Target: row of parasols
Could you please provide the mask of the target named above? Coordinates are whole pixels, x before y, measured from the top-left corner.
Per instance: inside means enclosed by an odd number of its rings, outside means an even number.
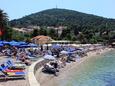
[[[19,47],[37,47],[37,44],[29,43],[22,41],[20,41],[18,42],[13,40],[9,42],[7,41],[0,41],[0,47],[5,46],[3,45],[7,45]]]
[[[58,49],[56,50],[60,49],[61,51],[57,51],[61,54],[67,55],[71,56],[72,54],[76,54],[76,52],[83,52],[85,50],[83,48],[79,48],[71,47],[63,47],[65,49],[61,49],[62,48],[60,45],[56,44],[55,46],[55,44],[50,47],[53,49]],[[46,54],[44,55],[44,59],[51,60],[55,60],[56,58],[56,56],[54,54],[53,57],[51,53]]]

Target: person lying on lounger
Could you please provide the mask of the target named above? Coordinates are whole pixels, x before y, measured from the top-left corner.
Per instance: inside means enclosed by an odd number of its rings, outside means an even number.
[[[43,69],[41,70],[47,72],[48,72],[52,73],[50,72],[54,73],[55,76],[57,76],[57,72],[59,72],[58,68],[58,64],[54,62],[50,62],[45,64]]]

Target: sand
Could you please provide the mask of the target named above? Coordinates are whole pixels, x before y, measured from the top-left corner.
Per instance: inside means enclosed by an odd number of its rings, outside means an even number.
[[[59,75],[57,77],[52,74],[48,74],[44,73],[41,71],[40,73],[36,72],[36,78],[40,84],[42,86],[60,86],[61,83],[64,83],[62,82],[63,80],[68,78],[69,80],[69,76],[70,76],[72,72],[76,70],[77,67],[78,69],[78,65],[82,64],[86,61],[88,61],[86,60],[95,57],[93,56],[99,55],[103,53],[107,52],[111,50],[110,48],[107,48],[103,50],[100,50],[88,52],[88,56],[86,56],[80,59],[80,61],[70,63],[66,64],[68,65],[66,66],[60,70]]]

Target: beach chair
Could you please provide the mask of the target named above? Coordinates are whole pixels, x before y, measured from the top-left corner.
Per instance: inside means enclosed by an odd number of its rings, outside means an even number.
[[[15,72],[5,72],[3,68],[1,66],[0,68],[0,72],[1,72],[0,76],[0,80],[6,79],[4,80],[9,79],[15,79],[13,80],[18,79],[25,79],[25,73]]]
[[[6,62],[6,66],[7,64],[9,68],[12,69],[20,69],[18,70],[22,69],[25,69],[25,64],[17,63],[15,63],[11,60],[7,60]]]
[[[25,69],[19,68],[15,68],[15,67],[8,65],[10,64],[5,63],[3,64],[1,64],[1,66],[3,69],[10,70],[19,71],[23,71]]]
[[[14,73],[18,75],[22,74],[23,76],[25,74],[25,70],[12,70],[8,69],[8,67],[3,64],[0,66],[0,70],[1,68],[2,70],[3,71],[10,74],[10,73]]]
[[[9,65],[3,64],[1,64],[1,68],[8,72],[23,72],[24,70],[25,69],[20,69],[10,68]]]

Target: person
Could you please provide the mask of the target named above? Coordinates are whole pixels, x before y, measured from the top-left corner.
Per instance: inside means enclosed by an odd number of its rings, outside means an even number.
[[[27,66],[31,65],[31,62],[27,57],[24,61],[24,62]]]
[[[31,62],[24,53],[21,53],[20,58],[20,60],[24,63],[29,66],[30,64],[31,66]]]
[[[66,66],[67,57],[65,56],[63,57],[62,57],[60,61],[62,62],[62,65],[63,67]]]
[[[42,68],[43,73],[44,71],[53,73],[56,77],[57,76],[57,72],[59,72],[58,68],[57,70],[58,66],[57,63],[50,61],[52,62],[49,62],[45,64],[43,70]]]
[[[56,61],[49,63],[55,68],[56,72],[59,72],[59,66],[57,60]]]

